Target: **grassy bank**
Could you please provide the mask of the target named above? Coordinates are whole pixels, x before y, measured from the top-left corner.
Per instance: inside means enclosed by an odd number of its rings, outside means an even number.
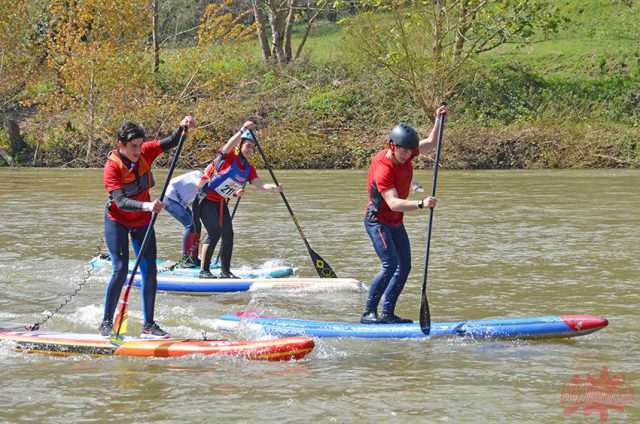
[[[570,21],[561,32],[519,48],[507,44],[481,57],[467,72],[457,91],[448,100],[453,114],[447,123],[443,166],[450,168],[527,168],[640,167],[640,36],[637,31],[638,6],[627,7],[625,2],[596,0],[588,2],[568,1],[557,4]],[[198,77],[203,88],[173,112],[171,121],[178,122],[183,113],[194,113],[202,128],[193,132],[181,161],[182,167],[201,167],[211,159],[213,149],[219,146],[248,118],[259,122],[261,141],[271,164],[278,168],[365,168],[372,155],[384,146],[389,129],[398,122],[407,122],[417,127],[421,135],[426,135],[433,124],[413,104],[411,95],[381,70],[373,72],[350,53],[344,27],[322,21],[312,33],[301,59],[285,67],[266,66],[262,63],[257,45],[219,48],[208,62],[191,56],[186,49],[165,53],[160,82],[166,98],[176,98],[192,74],[185,63],[201,62]],[[67,111],[50,120],[46,130],[35,124],[33,115],[23,117],[24,138],[33,146],[40,144],[45,166],[86,166],[84,162],[75,160],[79,146],[67,142],[70,136],[81,140],[85,133],[76,111]],[[107,151],[113,147],[114,125],[103,129],[95,160],[89,166],[100,166]],[[141,113],[134,118],[160,133],[171,128],[153,112]],[[430,166],[429,158],[417,163],[418,168]],[[0,132],[0,144],[7,146],[6,134]],[[71,121],[72,132],[64,125]]]

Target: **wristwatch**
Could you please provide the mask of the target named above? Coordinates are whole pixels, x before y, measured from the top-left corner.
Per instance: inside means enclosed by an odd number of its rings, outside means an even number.
[[[417,203],[419,209],[423,209],[424,207],[424,200],[420,199]]]

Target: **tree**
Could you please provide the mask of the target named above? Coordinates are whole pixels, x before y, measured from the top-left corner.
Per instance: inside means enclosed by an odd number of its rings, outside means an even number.
[[[87,117],[81,124],[86,125],[85,162],[90,163],[97,124],[113,115],[126,115],[140,105],[149,81],[146,53],[145,49],[151,20],[149,12],[144,0],[113,0],[106,2],[99,0],[54,0],[49,2],[49,9],[53,22],[47,42],[49,67],[55,71],[57,88],[50,96],[50,106],[60,110],[71,107],[78,109]]]
[[[2,120],[7,133],[10,148],[9,152],[3,150],[3,155],[8,164],[14,164],[11,155],[16,156],[29,150],[29,146],[22,137],[17,117],[17,111],[22,105],[18,100],[20,94],[38,81],[39,77],[39,71],[44,53],[36,34],[41,12],[36,6],[25,0],[18,0],[14,2],[3,2],[0,6],[0,111],[2,115]]]
[[[366,4],[371,10],[360,14],[350,22],[350,33],[355,47],[369,62],[385,69],[398,81],[412,92],[415,100],[427,116],[432,116],[439,102],[449,94],[459,81],[466,64],[474,57],[508,43],[529,43],[536,32],[556,32],[565,20],[543,0],[424,0],[417,2],[405,0],[367,0]]]
[[[329,7],[329,0],[306,0],[305,6],[301,8],[297,7],[300,0],[251,0],[256,24],[256,29],[264,62],[268,63],[273,60],[279,64],[285,64],[299,57],[315,20]],[[292,37],[294,24],[297,16],[303,18],[307,25],[302,39],[294,56],[292,52]],[[271,43],[269,43],[266,28],[265,10],[267,11],[269,24],[271,29]]]
[[[29,4],[24,0],[19,0],[15,2],[1,2],[0,7],[0,110],[4,110],[11,106],[16,95],[26,86],[37,66],[41,50],[34,42],[32,26],[28,15],[34,11],[29,10]]]
[[[3,110],[12,103],[12,100],[26,85],[37,66],[41,50],[33,41],[31,24],[29,20],[30,9],[26,0],[19,0],[14,2],[1,2],[0,8],[0,110]]]
[[[228,0],[221,3],[211,3],[204,11],[198,29],[198,45],[219,45],[230,42],[245,41],[249,39],[253,30],[253,25],[243,25],[243,19],[251,12],[250,8],[236,13],[229,8],[232,4],[232,0]]]

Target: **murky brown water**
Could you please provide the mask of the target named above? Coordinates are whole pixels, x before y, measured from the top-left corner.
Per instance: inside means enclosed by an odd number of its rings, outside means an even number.
[[[582,313],[607,316],[611,326],[590,336],[560,341],[386,340],[322,339],[308,359],[290,363],[267,363],[215,358],[145,359],[130,358],[57,358],[17,353],[7,344],[0,344],[1,364],[0,421],[13,422],[295,422],[492,422],[585,422],[582,407],[567,418],[560,402],[563,386],[574,376],[599,375],[603,366],[625,378],[623,386],[640,390],[638,311],[640,300],[640,172],[636,170],[603,170],[595,171],[441,171],[438,182],[439,205],[435,213],[429,276],[429,297],[433,321],[538,316]],[[101,243],[105,194],[99,170],[1,169],[0,179],[0,325],[37,322],[76,288]],[[313,249],[329,262],[339,276],[356,278],[368,284],[379,265],[361,221],[366,195],[366,171],[276,171],[277,178],[286,185],[288,199]],[[229,294],[204,298],[163,294],[158,295],[156,319],[175,336],[199,337],[204,330],[211,337],[238,337],[213,330],[213,318],[248,306],[286,317],[353,321],[359,318],[365,293]],[[272,258],[297,267],[299,276],[316,276],[306,250],[280,198],[249,189],[236,215],[234,265],[259,265]],[[107,271],[95,272],[73,300],[42,329],[93,332],[100,322]],[[398,304],[397,313],[417,319],[428,214],[413,212],[404,217],[413,245],[414,270]],[[179,256],[181,229],[172,218],[164,214],[157,222],[159,256],[170,259]],[[620,412],[609,408],[608,422],[639,422],[638,396]],[[139,331],[141,317],[139,295],[135,290],[131,297],[131,332]],[[419,172],[417,177],[429,192],[432,172]],[[157,169],[156,180],[162,184],[165,172]],[[598,423],[597,413],[585,420]],[[267,171],[259,172],[269,182]]]

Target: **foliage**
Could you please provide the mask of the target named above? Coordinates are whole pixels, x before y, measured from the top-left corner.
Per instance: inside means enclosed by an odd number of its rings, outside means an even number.
[[[227,0],[218,4],[214,3],[208,5],[204,12],[198,27],[198,45],[220,45],[229,42],[246,41],[252,36],[255,29],[253,25],[244,25],[243,20],[252,10],[247,9],[235,15],[228,8],[233,4],[233,0]]]
[[[576,0],[557,3],[558,15],[571,15],[567,31],[554,33],[526,21],[521,35],[470,59],[457,72],[436,66],[433,41],[446,32],[441,53],[452,62],[456,38],[429,19],[428,7],[460,5],[473,2],[412,2],[385,9],[389,2],[354,4],[344,25],[316,21],[305,45],[305,53],[285,66],[263,62],[258,45],[244,42],[254,28],[246,11],[248,2],[187,2],[183,0],[159,0],[163,46],[158,72],[153,74],[149,0],[122,2],[17,0],[0,19],[12,32],[0,32],[0,52],[6,55],[0,65],[0,93],[3,104],[0,117],[16,119],[31,150],[15,160],[22,164],[49,166],[101,166],[107,152],[114,147],[114,131],[125,119],[142,122],[150,139],[168,135],[185,114],[193,114],[201,127],[191,133],[181,157],[181,167],[201,167],[210,161],[216,149],[248,118],[258,123],[259,137],[274,168],[335,168],[366,167],[372,155],[385,146],[389,129],[398,122],[409,122],[424,136],[430,131],[433,119],[422,104],[443,98],[435,90],[447,90],[452,113],[447,128],[443,166],[461,168],[558,167],[615,166],[640,167],[637,141],[640,136],[640,53],[636,39],[638,2],[597,0],[591,8]],[[301,20],[312,15],[313,0],[303,6],[291,33],[295,44],[302,40],[309,26]],[[369,60],[352,36],[359,31],[368,42],[398,54],[379,54]],[[514,1],[486,2],[494,13]],[[468,34],[461,51],[468,52],[478,39]],[[416,162],[416,167],[432,167],[432,158],[426,155]],[[454,9],[445,15],[452,26],[461,15]],[[157,160],[160,167],[168,160],[168,154]],[[377,39],[365,35],[378,29]]]
[[[16,96],[33,81],[37,66],[42,53],[42,48],[37,43],[35,29],[30,23],[31,19],[37,12],[30,9],[28,1],[24,0],[0,2],[0,111],[4,111],[14,104]]]
[[[71,1],[65,0],[52,0],[48,5],[53,24],[47,38],[48,65],[56,74],[56,89],[51,92],[44,107],[50,110],[61,110],[69,108],[79,108],[85,111],[86,160],[91,161],[95,127],[98,121],[108,120],[110,116],[127,115],[133,109],[138,107],[149,83],[145,56],[146,28],[150,18],[149,13],[143,0],[114,0],[107,2],[96,0]]]
[[[527,119],[539,112],[542,105],[545,90],[549,88],[549,84],[540,76],[522,69],[510,67],[502,67],[494,69],[481,69],[474,72],[470,70],[465,78],[459,82],[459,89],[452,95],[451,100],[455,106],[457,116],[472,122],[481,122],[485,126],[503,126]]]
[[[507,43],[524,43],[537,31],[556,32],[564,20],[552,10],[544,0],[523,1],[507,0],[488,2],[483,0],[410,2],[405,0],[372,0],[365,3],[371,10],[361,14],[350,24],[350,37],[356,48],[360,50],[363,59],[386,71],[410,89],[417,105],[421,107],[426,116],[432,116],[438,104],[452,92],[462,77],[465,64],[476,56]],[[375,13],[382,10],[388,13],[382,15]]]

